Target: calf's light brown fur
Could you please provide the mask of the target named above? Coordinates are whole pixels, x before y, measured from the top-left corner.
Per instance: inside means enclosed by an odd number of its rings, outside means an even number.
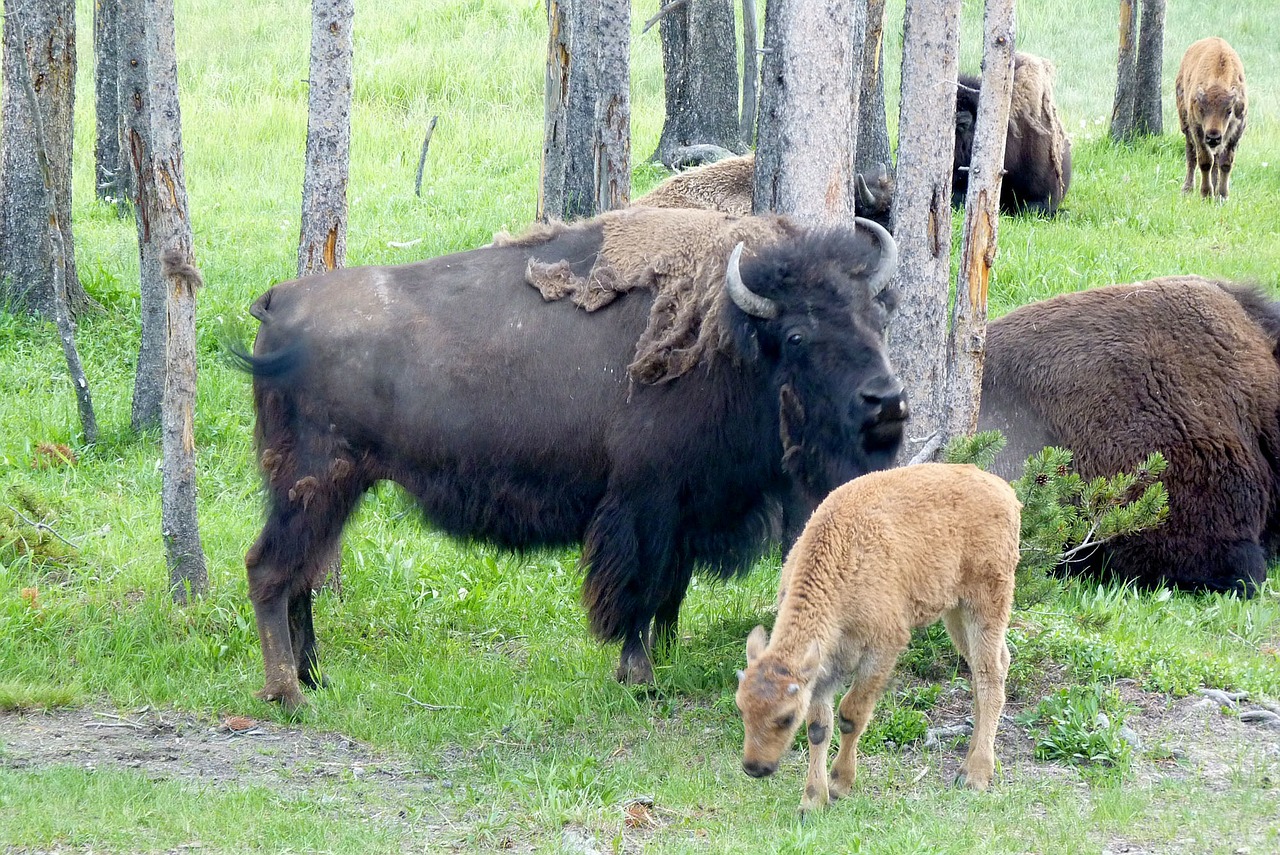
[[[1247,96],[1243,66],[1239,56],[1226,41],[1218,37],[1209,37],[1193,43],[1184,54],[1175,82],[1176,105],[1182,131],[1186,139],[1186,158],[1187,168],[1183,191],[1191,192],[1194,186],[1194,172],[1198,165],[1201,175],[1200,194],[1206,198],[1211,193],[1220,200],[1227,199],[1231,172],[1237,147],[1246,125]]]
[[[975,728],[958,780],[973,788],[986,789],[994,771],[994,736],[1004,701],[1009,658],[1005,637],[1011,608],[1018,553],[1021,506],[1008,483],[971,465],[929,463],[872,473],[858,478],[833,491],[816,510],[786,560],[780,585],[779,610],[772,638],[757,626],[747,640],[747,669],[740,673],[736,701],[744,720],[743,769],[755,778],[771,774],[793,739],[802,716],[806,719],[810,764],[800,810],[819,808],[849,792],[856,774],[856,746],[914,628],[942,620],[954,644],[973,672]],[[840,747],[828,780],[825,761],[832,736],[832,703],[836,689],[852,680],[839,705]]]

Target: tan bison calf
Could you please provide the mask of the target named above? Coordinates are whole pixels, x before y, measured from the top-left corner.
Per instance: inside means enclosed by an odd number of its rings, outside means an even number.
[[[1190,193],[1194,186],[1194,173],[1198,164],[1201,175],[1200,193],[1207,197],[1211,192],[1220,200],[1227,199],[1231,172],[1237,146],[1246,124],[1247,97],[1243,67],[1239,56],[1226,41],[1218,37],[1209,37],[1193,43],[1184,54],[1175,83],[1176,106],[1182,131],[1186,139],[1186,157],[1187,169],[1183,190]]]
[[[1019,555],[1020,504],[1008,483],[973,466],[930,463],[871,473],[838,487],[819,505],[786,559],[780,585],[778,614],[772,638],[759,626],[747,638],[747,670],[740,672],[736,701],[744,720],[743,769],[754,778],[774,773],[803,716],[807,722],[809,769],[800,811],[819,808],[849,792],[856,774],[856,746],[914,628],[940,620],[973,673],[975,731],[957,780],[977,790],[988,787],[994,768],[994,736],[1004,702],[1009,655],[1005,640]],[[839,704],[840,747],[828,780],[825,761],[832,736],[834,692],[847,680],[852,685]]]

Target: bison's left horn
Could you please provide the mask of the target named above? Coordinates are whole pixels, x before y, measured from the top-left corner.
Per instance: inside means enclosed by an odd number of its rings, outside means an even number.
[[[775,301],[752,292],[742,281],[739,266],[740,258],[743,251],[743,243],[739,242],[732,251],[727,263],[726,278],[726,290],[733,301],[741,310],[750,315],[767,319],[776,318],[780,310],[779,306]]]
[[[857,174],[855,178],[856,187],[859,199],[866,208],[870,209],[875,207],[876,203],[876,199],[870,190],[866,181],[862,174]]]
[[[872,293],[878,292],[892,277],[896,271],[898,260],[898,247],[892,235],[881,225],[871,220],[863,218],[855,218],[856,225],[866,229],[874,234],[881,247],[881,255],[880,260],[876,267],[867,274],[868,286]]]

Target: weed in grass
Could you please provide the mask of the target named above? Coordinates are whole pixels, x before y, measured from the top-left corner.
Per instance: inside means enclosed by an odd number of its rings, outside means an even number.
[[[1099,765],[1123,776],[1132,762],[1133,746],[1121,734],[1128,708],[1114,687],[1094,683],[1061,689],[1042,700],[1032,711],[1021,718],[1021,723],[1032,725],[1035,731],[1035,754],[1040,759]]]

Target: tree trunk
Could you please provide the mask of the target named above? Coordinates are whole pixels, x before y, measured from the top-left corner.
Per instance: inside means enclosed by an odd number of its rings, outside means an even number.
[[[1133,132],[1138,135],[1159,135],[1163,133],[1162,110],[1162,80],[1165,0],[1142,0],[1133,101]]]
[[[592,216],[595,212],[594,158],[596,94],[594,81],[597,50],[596,11],[590,0],[547,0],[549,34],[545,94],[545,126],[541,188],[537,217],[542,222],[555,219],[567,221]]]
[[[159,256],[152,233],[151,213],[158,207],[150,147],[153,92],[150,87],[147,18],[148,0],[120,0],[120,79],[121,103],[125,108],[123,116],[123,145],[128,157],[134,195],[132,199],[137,229],[140,263],[140,341],[132,403],[131,426],[139,432],[160,426],[164,381],[166,302]]]
[[[596,82],[594,168],[596,213],[626,206],[630,196],[630,0],[598,0],[597,32],[598,36],[598,57]]]
[[[95,132],[95,193],[98,198],[116,206],[117,213],[122,216],[127,212],[127,200],[131,194],[131,169],[121,147],[120,63],[120,0],[96,0],[93,20],[94,34]]]
[[[21,62],[14,63],[12,75],[6,77],[6,87],[18,87],[16,95],[23,98],[32,121],[32,144],[41,181],[39,191],[42,210],[40,219],[46,224],[47,238],[50,248],[50,269],[53,281],[51,305],[52,315],[59,332],[69,373],[75,390],[86,445],[97,442],[98,430],[90,392],[75,341],[75,324],[67,304],[64,275],[65,267],[64,260],[68,250],[63,240],[61,224],[58,218],[53,173],[48,156],[47,137],[44,129],[38,95],[34,86],[32,70],[23,52],[17,52]],[[17,43],[26,43],[25,29],[20,14],[6,17],[6,24],[13,25]]]
[[[741,153],[743,149],[740,130],[737,51],[732,0],[689,0],[684,5],[663,15],[660,22],[664,73],[665,121],[657,148],[650,159],[669,164],[673,149],[696,144],[716,145]]]
[[[856,190],[854,166],[862,49],[865,32],[865,0],[772,0],[766,7],[762,95],[753,205],[755,211],[774,211],[796,215],[815,223],[851,224],[855,209]]]
[[[14,77],[29,71],[37,93],[54,199],[54,209],[64,253],[59,273],[65,286],[67,306],[73,318],[91,303],[76,275],[71,219],[74,82],[76,69],[74,0],[5,0],[3,32],[3,92],[0,110],[3,132],[0,171],[0,307],[10,311],[33,312],[51,318],[55,317],[56,288],[43,181],[36,153],[34,127],[35,117]]]
[[[1015,19],[1014,0],[987,0],[985,11],[983,74],[970,167],[961,255],[947,354],[944,433],[940,438],[942,444],[955,437],[976,432],[985,352],[988,284],[997,249],[1000,194],[1014,71]]]
[[[897,283],[900,294],[899,307],[889,329],[891,359],[905,385],[912,412],[911,429],[900,456],[905,461],[945,427],[943,390],[945,380],[951,222],[950,199],[954,146],[960,0],[906,0],[897,182],[894,210],[895,236],[901,249]]]
[[[756,125],[758,109],[758,96],[760,79],[756,9],[755,0],[742,0],[743,37],[742,94],[741,114],[739,136],[744,146],[748,147],[753,146],[756,138]]]
[[[863,60],[859,101],[859,115],[855,167],[859,173],[865,173],[882,163],[892,172],[893,166],[884,94],[883,45],[885,10],[885,0],[868,0],[866,34],[863,49]]]
[[[1117,66],[1117,80],[1110,126],[1110,136],[1117,141],[1132,138],[1134,131],[1134,92],[1136,85],[1136,39],[1137,21],[1134,0],[1120,0],[1119,13],[1119,42]]]
[[[335,270],[345,265],[353,51],[352,32],[354,8],[353,0],[313,0],[308,109],[308,125],[298,263],[298,276]]]

